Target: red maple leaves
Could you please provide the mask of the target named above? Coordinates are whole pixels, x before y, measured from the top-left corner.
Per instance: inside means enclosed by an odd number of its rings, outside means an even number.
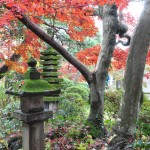
[[[10,41],[9,44],[10,45],[9,50],[12,51],[8,54],[12,54],[14,52],[22,56],[22,62],[28,58],[31,55],[39,59],[39,51],[43,46],[39,38],[29,31],[27,31],[22,25],[21,34],[24,39],[20,42],[16,42],[19,34],[20,34],[20,26],[18,22],[17,17],[22,17],[22,14],[25,14],[27,16],[39,26],[43,25],[42,26],[43,29],[46,26],[43,26],[44,21],[52,22],[51,26],[55,26],[57,23],[60,27],[62,23],[66,28],[66,33],[74,40],[79,41],[83,41],[87,37],[93,37],[98,31],[97,27],[95,26],[95,22],[93,16],[94,9],[99,5],[103,6],[105,4],[115,4],[118,6],[124,7],[128,4],[128,0],[102,0],[104,1],[98,0],[66,0],[62,1],[58,0],[46,0],[42,1],[38,0],[0,0],[0,23],[1,41],[5,46],[8,41]],[[86,65],[92,65],[96,63],[98,54],[101,46],[97,45],[91,48],[87,48],[86,51],[81,51],[77,56],[79,60],[83,60]],[[3,55],[0,55],[3,60],[9,65],[12,64],[6,61],[7,55],[4,47],[4,51]],[[14,63],[14,67],[15,66],[19,65]],[[83,59],[84,54],[86,59]]]

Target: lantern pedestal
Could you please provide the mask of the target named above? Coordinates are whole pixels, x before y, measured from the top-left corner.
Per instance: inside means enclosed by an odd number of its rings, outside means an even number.
[[[44,150],[44,121],[53,116],[53,112],[51,111],[45,110],[40,112],[30,113],[25,113],[20,110],[18,110],[13,113],[13,115],[14,117],[21,121],[23,121],[22,129],[23,141],[23,150]]]

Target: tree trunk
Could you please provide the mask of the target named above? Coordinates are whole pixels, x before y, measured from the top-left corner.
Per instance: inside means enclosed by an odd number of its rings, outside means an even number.
[[[130,53],[128,57],[125,74],[124,87],[124,95],[118,117],[118,121],[114,129],[115,134],[118,136],[114,138],[110,144],[110,146],[112,146],[122,140],[125,139],[127,144],[128,140],[132,138],[135,133],[136,125],[136,123],[140,109],[140,104],[142,88],[143,75],[145,66],[147,53],[149,48],[150,40],[150,0],[147,0],[145,4],[143,12],[140,18],[139,23],[137,26],[130,48]],[[123,149],[122,144],[124,143],[120,142],[121,144],[116,147],[117,148]]]
[[[115,5],[106,5],[103,10],[103,36],[102,49],[98,58],[96,69],[95,73],[93,73],[93,79],[90,85],[90,97],[91,107],[89,116],[88,120],[94,123],[96,127],[97,126],[103,126],[103,120],[104,102],[104,96],[105,84],[108,73],[108,71],[113,53],[116,42],[116,33],[118,25],[117,14],[117,9]]]

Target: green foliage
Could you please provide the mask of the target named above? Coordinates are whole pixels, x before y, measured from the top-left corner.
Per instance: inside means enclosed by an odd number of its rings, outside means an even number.
[[[77,85],[70,87],[64,92],[69,93],[76,93],[80,94],[83,100],[88,101],[89,97],[89,92],[87,87],[80,85]]]
[[[136,140],[135,141],[132,146],[135,150],[137,149],[138,150],[138,149],[143,150],[149,150],[150,148],[150,142],[149,142],[147,137],[143,136],[142,136]]]
[[[7,104],[8,102],[9,104],[10,99],[10,97],[9,99],[7,95],[6,97],[5,90],[5,89],[3,85],[0,86],[0,92],[1,90],[0,95],[0,108],[4,108]]]
[[[12,96],[8,95],[5,94],[5,88],[12,88],[17,89],[18,89],[18,83],[15,83],[18,77],[17,78],[11,74],[7,74],[9,75],[9,79],[7,75],[7,78],[5,83],[5,87],[4,86],[4,80],[2,84],[1,82],[0,91],[1,89],[0,98],[0,127],[1,125],[0,132],[0,149],[5,150],[9,148],[11,149],[10,146],[10,135],[13,135],[14,133],[18,134],[16,133],[20,132],[21,122],[13,117],[12,114],[13,111],[18,109],[19,107],[19,102],[17,98],[17,97]]]
[[[86,88],[86,89],[89,93],[89,86],[87,82],[77,82],[76,85],[81,86],[85,88]]]
[[[74,139],[78,139],[79,138],[81,133],[79,129],[80,128],[71,128],[68,133],[67,136]]]
[[[76,150],[86,150],[87,148],[86,149],[87,145],[83,143],[80,143],[76,148]]]
[[[136,133],[138,137],[137,139],[143,136],[150,136],[150,124],[147,124],[140,121],[138,121],[137,124],[137,132]]]
[[[77,85],[78,85],[78,87],[83,89],[86,90],[86,94],[88,91],[87,85],[84,85],[79,83],[75,83],[72,81],[68,79],[64,78],[62,85],[63,85],[63,91],[60,96],[59,101],[59,110],[56,115],[55,113],[53,119],[50,119],[52,126],[57,126],[69,124],[83,122],[86,120],[89,110],[89,104],[85,101],[82,98],[82,91],[81,94],[74,91],[67,92],[68,88],[73,87]]]
[[[147,98],[145,98],[143,104],[142,104],[140,113],[139,120],[145,123],[150,124],[150,100],[147,100]]]
[[[92,136],[90,134],[89,130],[89,126],[84,126],[82,122],[78,123],[72,123],[72,125],[66,125],[53,128],[50,128],[48,133],[47,133],[46,137],[50,139],[52,141],[49,141],[52,149],[55,149],[56,144],[59,149],[77,150],[84,150],[99,149],[104,149],[104,141],[103,141],[99,139],[94,140]]]
[[[9,89],[18,90],[18,88],[19,88],[21,84],[20,83],[21,80],[23,80],[23,76],[20,74],[13,71],[10,71],[10,72],[6,74],[5,79],[5,89]]]
[[[104,123],[105,127],[106,127],[108,132],[112,130],[112,128],[115,124],[116,123],[116,119],[115,119],[110,115],[112,114],[108,115],[110,114],[104,114],[104,119],[105,117]]]
[[[145,102],[149,101],[149,100],[148,96],[144,94],[143,98],[143,102]]]
[[[62,84],[62,91],[64,91],[73,86],[79,86],[79,87],[84,89],[88,91],[89,93],[89,88],[87,82],[75,82],[67,78],[63,78],[63,81],[61,82]]]
[[[72,81],[66,78],[64,78],[62,84],[63,90],[60,96],[59,101],[59,110],[58,112],[52,121],[52,124],[58,125],[66,123],[66,121],[69,122],[73,122],[71,121],[77,122],[86,118],[89,110],[89,106],[87,102],[88,101],[84,101],[83,98],[87,100],[88,100],[88,96],[89,90],[87,86],[88,85],[81,84],[80,86],[80,83],[75,83]]]
[[[21,122],[13,117],[12,114],[13,111],[18,109],[19,107],[19,102],[15,101],[14,102],[8,103],[5,108],[2,109],[1,107],[0,115],[1,119],[0,120],[0,127],[1,125],[0,132],[0,138],[4,138],[11,134],[16,132],[20,129],[21,125]]]
[[[46,138],[45,143],[45,150],[51,150],[51,146],[50,141],[48,138]]]
[[[64,93],[61,98],[63,102],[63,99],[67,99],[71,101],[73,100],[74,101],[78,103],[82,102],[80,103],[84,102],[83,101],[82,97],[80,97],[82,96],[77,93]]]
[[[83,150],[99,149],[103,149],[108,145],[104,144],[107,143],[98,138],[101,134],[100,129],[86,122],[87,116],[88,115],[87,111],[89,111],[89,106],[87,102],[89,93],[89,87],[85,84],[76,83],[70,80],[65,78],[62,83],[63,87],[63,91],[60,97],[59,110],[57,114],[54,114],[54,118],[49,120],[50,126],[49,131],[47,135],[46,148],[47,150],[54,149],[57,145],[60,149]],[[0,96],[3,100],[2,105],[0,116],[1,117],[0,124],[2,128],[0,132],[0,135],[3,139],[13,133],[18,131],[20,128],[20,121],[13,119],[11,112],[20,107],[19,106],[19,102],[12,99],[12,103],[6,96],[4,92],[4,87],[1,87],[1,92]],[[149,134],[150,127],[149,122],[149,118],[150,110],[149,112],[150,104],[149,106],[150,101],[146,100],[148,98],[144,96],[144,101],[142,106],[136,135],[136,140],[132,147],[137,148],[145,149],[146,150],[149,146],[148,138]],[[104,96],[105,96],[105,126],[113,126],[115,122],[115,118],[117,113],[119,109],[120,102],[122,95],[122,90],[117,90],[115,91],[107,91]],[[0,146],[8,147],[8,143],[4,140],[0,140]],[[41,83],[40,86],[44,86]],[[28,88],[30,90],[32,86]]]
[[[142,134],[146,136],[150,136],[150,124],[147,124],[143,123],[142,126]]]
[[[59,107],[60,108],[58,113],[59,119],[60,119],[61,117],[62,121],[67,121],[65,120],[71,121],[75,121],[80,120],[85,117],[84,114],[84,109],[85,109],[84,107],[86,106],[85,103],[80,95],[76,93],[65,93],[61,96],[60,100]]]
[[[110,115],[111,113],[111,116],[116,117],[117,114],[119,109],[120,103],[122,96],[122,91],[120,90],[117,90],[113,91],[109,91],[105,92],[104,96],[105,106],[105,112],[109,113],[107,114]]]
[[[135,148],[139,148],[143,150],[149,150],[150,146],[150,142],[148,142],[146,143],[141,140],[139,140],[135,142],[133,146]]]
[[[75,85],[75,83],[71,80],[70,80],[67,78],[63,78],[62,85],[62,91],[64,91],[68,88]]]
[[[87,121],[85,122],[85,126],[87,126],[89,134],[91,135],[93,139],[97,139],[95,138],[100,137],[101,133],[102,133],[100,128],[99,127],[95,127],[94,125]]]
[[[83,83],[79,84],[77,84],[76,87],[80,88],[78,89],[83,89],[87,91],[88,92],[88,96],[90,91],[90,90],[87,84]]]
[[[109,91],[111,90],[107,91],[104,94],[104,100],[105,104],[103,105],[105,105],[104,110],[104,123],[107,128],[107,129],[109,132],[114,125],[115,125],[116,121],[116,119],[115,119],[117,116],[119,109],[120,103],[122,96],[122,91],[120,90]]]

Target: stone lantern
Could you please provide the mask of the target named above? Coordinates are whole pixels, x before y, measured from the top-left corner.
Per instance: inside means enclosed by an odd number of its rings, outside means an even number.
[[[60,89],[61,87],[61,85],[62,79],[58,77],[62,74],[58,71],[60,67],[60,61],[61,57],[53,48],[49,47],[47,49],[41,52],[40,53],[40,66],[42,70],[41,74],[41,78],[44,80],[45,80],[50,84],[56,89]],[[48,109],[53,111],[53,113],[57,112],[58,108],[59,98],[60,92],[58,92],[57,95],[45,96],[44,99],[44,103],[45,109]]]
[[[23,122],[22,128],[23,142],[23,150],[44,150],[44,120],[48,120],[47,119],[52,117],[53,113],[53,112],[48,110],[44,110],[44,106],[43,97],[57,94],[57,93],[61,91],[50,91],[49,89],[51,88],[49,83],[44,80],[40,79],[40,73],[37,71],[36,66],[37,63],[35,59],[31,57],[28,62],[28,66],[29,66],[28,70],[25,74],[25,76],[24,85],[17,91],[6,91],[6,95],[7,94],[15,95],[20,97],[20,104],[21,110],[16,110],[13,114],[13,116]]]

